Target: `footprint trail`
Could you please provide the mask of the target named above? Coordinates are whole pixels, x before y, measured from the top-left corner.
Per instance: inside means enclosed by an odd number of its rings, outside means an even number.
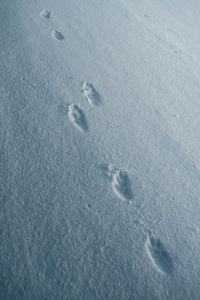
[[[96,90],[92,84],[88,82],[84,82],[82,88],[82,92],[83,90],[84,96],[85,96],[89,103],[89,104],[94,105],[99,105],[101,103],[101,99],[100,95]]]
[[[169,254],[166,250],[164,246],[161,242],[160,239],[157,239],[153,237],[148,237],[146,242],[145,245],[146,250],[149,257],[153,265],[154,265],[158,272],[159,272],[166,275],[171,273],[173,268],[173,265],[172,260]]]
[[[82,110],[78,105],[74,104],[69,104],[68,109],[68,115],[69,119],[77,129],[81,131],[81,132],[89,130],[88,129],[88,128],[85,116]]]

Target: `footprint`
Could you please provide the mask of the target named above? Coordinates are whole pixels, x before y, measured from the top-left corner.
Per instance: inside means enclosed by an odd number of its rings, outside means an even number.
[[[113,189],[116,195],[122,200],[128,200],[132,199],[132,194],[130,181],[128,175],[126,171],[122,170],[118,169],[120,170],[115,170],[112,175],[112,183]]]
[[[118,198],[124,201],[125,200],[131,200],[133,197],[130,180],[126,171],[121,169],[113,169],[113,168],[111,164],[103,168],[106,170],[106,173],[109,178],[111,178],[111,182],[113,189],[114,192]]]
[[[54,39],[61,40],[65,39],[64,38],[64,37],[61,32],[59,32],[55,30],[53,30],[52,32],[51,30],[51,35],[52,35]]]
[[[78,105],[74,104],[69,104],[68,109],[68,113],[69,119],[77,129],[81,131],[81,132],[89,130],[88,129],[88,128],[85,116],[82,110]]]
[[[92,105],[99,105],[101,103],[101,99],[100,95],[96,90],[92,84],[88,82],[84,82],[82,88],[82,90],[89,103]]]
[[[40,13],[40,16],[43,18],[49,19],[50,17],[50,12],[49,11],[44,9],[44,11],[43,9]]]
[[[161,242],[160,239],[157,239],[153,237],[148,237],[146,242],[145,244],[146,250],[151,261],[155,267],[160,273],[165,274],[169,274],[172,272],[173,266],[172,260],[169,254],[165,249],[165,248]]]

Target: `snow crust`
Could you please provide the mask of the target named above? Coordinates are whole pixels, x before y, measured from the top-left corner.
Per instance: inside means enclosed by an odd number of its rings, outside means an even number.
[[[107,299],[114,300],[144,299],[173,300],[199,299],[200,279],[200,156],[200,63],[199,19],[200,2],[196,0],[187,1],[147,0],[136,1],[128,0],[32,0],[2,0],[0,4],[0,72],[0,168],[1,172],[0,191],[0,232],[1,236],[0,251],[0,300],[46,299],[51,300]]]

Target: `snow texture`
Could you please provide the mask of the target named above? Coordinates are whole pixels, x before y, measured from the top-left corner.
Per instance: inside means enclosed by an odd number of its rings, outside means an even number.
[[[199,300],[200,288],[200,156],[200,43],[199,39],[200,23],[200,2],[196,0],[143,0],[139,1],[125,0],[15,0],[1,0],[0,5],[0,102],[0,239],[0,299],[5,300],[64,300],[144,300]]]

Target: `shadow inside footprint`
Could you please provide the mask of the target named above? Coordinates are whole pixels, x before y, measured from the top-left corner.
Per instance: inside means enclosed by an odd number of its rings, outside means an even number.
[[[50,12],[49,11],[44,9],[44,11],[43,9],[40,13],[40,16],[43,18],[49,19],[50,17]]]
[[[52,35],[54,39],[60,40],[60,41],[64,39],[64,37],[61,32],[59,32],[55,30],[51,32],[51,36]]]
[[[99,105],[101,102],[101,97],[100,95],[96,90],[92,84],[88,82],[84,82],[82,88],[82,90],[85,96],[90,104]]]
[[[69,119],[77,129],[81,131],[81,132],[89,130],[88,129],[88,127],[86,119],[84,114],[82,110],[78,105],[74,104],[69,104],[68,109],[68,113]]]
[[[165,274],[169,274],[172,272],[173,268],[173,264],[171,256],[169,254],[162,243],[161,243],[160,239],[157,239],[153,237],[148,237],[145,245],[146,247],[147,252],[150,259],[153,264],[159,272]]]

